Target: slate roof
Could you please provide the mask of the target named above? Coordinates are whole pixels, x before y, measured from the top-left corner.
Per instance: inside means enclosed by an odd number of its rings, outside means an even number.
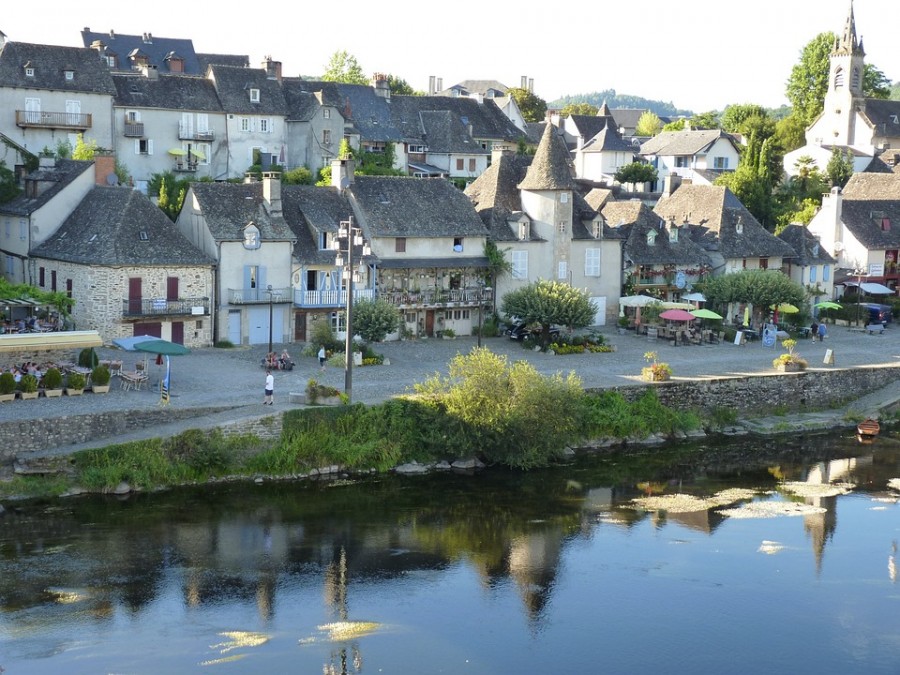
[[[475,142],[469,134],[467,129],[458,118],[448,111],[424,111],[419,114],[424,132],[424,138],[429,152],[437,153],[476,154],[490,155],[490,150],[482,148],[480,144]]]
[[[543,135],[544,129],[549,123],[545,121],[540,122],[526,122],[526,133],[529,135],[527,140],[535,144],[538,144]]]
[[[577,130],[577,135],[580,135],[586,142],[594,137],[610,125],[615,123],[612,117],[596,115],[570,115],[569,118]]]
[[[604,205],[609,201],[614,200],[613,190],[602,188],[593,188],[585,196],[585,201],[590,207],[598,211],[601,211]]]
[[[876,135],[890,137],[900,137],[900,101],[869,98],[865,99],[864,112],[865,116],[873,126]]]
[[[496,80],[486,79],[488,80],[464,80],[442,91],[437,93],[437,95],[450,96],[450,91],[458,91],[465,95],[476,93],[486,96],[491,89],[505,94],[510,88]]]
[[[832,265],[837,261],[820,244],[818,238],[803,225],[795,224],[790,224],[777,236],[788,243],[797,254],[792,263],[803,266],[808,266],[820,264],[827,264]]]
[[[850,233],[868,250],[874,250],[900,247],[900,200],[891,200],[844,199],[842,203],[841,221]],[[887,221],[886,227],[883,221]]]
[[[720,138],[725,138],[734,144],[733,139],[726,133],[718,128],[714,130],[694,130],[662,132],[641,145],[639,153],[643,155],[674,156],[691,156],[705,152]]]
[[[706,266],[711,265],[711,261],[705,250],[691,239],[686,228],[682,228],[676,242],[670,242],[667,224],[645,204],[638,200],[608,202],[601,212],[608,223],[614,223],[613,227],[625,241],[623,245],[623,254],[635,264],[644,265],[656,265],[669,264],[685,266],[689,265]],[[647,242],[647,233],[652,230],[658,233],[654,245],[650,246]]]
[[[624,141],[615,128],[611,126],[607,126],[586,142],[582,148],[582,152],[588,153],[609,152],[620,152],[633,153],[635,149],[631,143]]]
[[[518,185],[520,189],[532,191],[555,190],[575,190],[574,172],[569,153],[562,138],[553,125],[547,125],[530,166],[523,181]]]
[[[481,103],[471,98],[456,98],[441,96],[392,96],[389,105],[392,111],[393,125],[402,131],[407,139],[416,137],[408,124],[423,112],[444,111],[450,113],[459,120],[464,127],[472,126],[472,138],[516,142],[524,133],[504,114],[493,100],[487,98]]]
[[[301,80],[301,86],[311,92],[322,91],[335,92],[340,102],[339,108],[346,121],[351,121],[363,141],[378,142],[400,142],[403,136],[392,118],[391,108],[393,104],[386,99],[376,94],[373,88],[367,85],[357,85],[310,80]],[[392,101],[401,97],[392,97]]]
[[[227,54],[217,54],[199,53],[196,54],[200,67],[200,74],[205,75],[210,65],[224,65],[238,67],[249,67],[249,55]]]
[[[94,168],[94,161],[72,160],[64,160],[58,159],[55,167],[40,167],[36,170],[28,174],[27,178],[41,181],[40,194],[36,197],[32,198],[23,193],[11,200],[0,205],[0,213],[21,216],[29,216],[47,203],[80,175],[89,170],[93,172]]]
[[[172,265],[212,265],[214,261],[187,240],[168,217],[141,193],[128,187],[95,186],[86,196],[50,239],[34,249],[32,256],[87,265],[126,265],[149,266]],[[146,238],[142,239],[141,233],[145,233]]]
[[[337,232],[340,221],[346,221],[353,213],[350,204],[337,188],[293,185],[282,185],[283,215],[296,237],[294,256],[305,264],[334,265],[335,251],[319,250],[318,232]]]
[[[442,237],[487,236],[486,228],[466,195],[447,180],[398,177],[357,176],[348,189],[357,207],[363,215],[370,237]]]
[[[900,200],[900,174],[892,173],[854,173],[842,190],[844,201],[857,199],[866,200]]]
[[[115,91],[109,70],[96,51],[92,49],[16,42],[6,42],[0,49],[0,86],[30,89],[37,89],[113,95]],[[65,78],[65,70],[74,70],[74,78],[70,81]],[[34,69],[34,77],[27,77],[25,73],[26,65]]]
[[[222,110],[228,113],[254,115],[287,115],[287,107],[280,83],[274,79],[269,79],[265,70],[258,68],[244,68],[214,64],[210,69],[210,74],[215,84],[215,88],[221,104]],[[250,102],[250,89],[260,89],[260,102]]]
[[[149,36],[149,41],[145,41],[145,35],[130,35],[108,32],[103,33],[85,30],[81,32],[84,47],[89,48],[97,39],[106,46],[108,52],[113,52],[117,57],[115,71],[132,71],[132,62],[127,56],[135,50],[148,57],[150,64],[156,66],[160,73],[171,72],[166,57],[172,53],[183,59],[183,73],[201,75],[205,72],[202,68],[195,52],[192,40],[188,39]]]
[[[640,109],[618,108],[609,111],[615,121],[617,128],[622,127],[629,133],[633,133],[641,117],[649,109]],[[660,116],[659,117],[663,125],[668,124],[672,120],[668,117]]]
[[[283,78],[282,83],[282,89],[286,104],[288,121],[309,121],[316,115],[323,105],[339,108],[342,112],[344,104],[334,83],[319,83],[323,86],[311,91],[307,83],[299,78]]]
[[[691,228],[691,237],[710,251],[712,243],[707,235],[707,231],[715,233],[718,239],[717,248],[726,259],[750,257],[792,257],[796,254],[789,245],[766,230],[744,206],[730,190],[723,186],[683,185],[672,194],[661,198],[653,211],[667,221],[672,215],[677,223],[700,226],[704,229]],[[742,226],[742,233],[736,232],[739,220]]]
[[[216,241],[243,241],[243,229],[250,221],[254,222],[260,231],[261,240],[292,241],[296,238],[284,218],[271,218],[266,210],[263,197],[263,182],[237,184],[229,183],[196,182],[191,184],[191,189],[200,206],[211,234]],[[282,197],[282,210],[285,201]]]
[[[205,78],[188,75],[161,75],[157,78],[153,79],[138,75],[113,74],[112,78],[117,92],[113,104],[122,107],[149,108],[213,112],[221,112],[222,108],[213,82]]]

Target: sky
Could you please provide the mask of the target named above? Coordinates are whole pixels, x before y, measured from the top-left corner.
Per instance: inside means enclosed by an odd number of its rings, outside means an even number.
[[[88,0],[74,5],[68,0],[44,0],[40,3],[8,2],[0,15],[0,30],[12,41],[81,46],[81,29],[137,35],[147,32],[159,37],[191,39],[197,52],[246,54],[257,68],[267,55],[282,62],[285,76],[316,76],[322,73],[334,51],[347,50],[368,74],[380,72],[402,77],[416,90],[427,90],[429,76],[442,77],[444,88],[466,79],[493,79],[511,87],[520,85],[522,75],[534,80],[534,93],[549,102],[561,96],[607,90],[670,102],[679,108],[700,112],[723,109],[727,104],[754,103],[769,107],[785,104],[785,83],[805,44],[822,31],[842,31],[850,0],[644,0],[638,3],[583,0],[553,3],[487,1],[482,4],[444,4],[406,0],[346,0],[334,3],[218,3],[157,0],[149,4]],[[893,47],[900,21],[900,4],[893,0],[855,0],[856,33],[864,39],[867,60],[893,81],[900,81],[900,51]]]

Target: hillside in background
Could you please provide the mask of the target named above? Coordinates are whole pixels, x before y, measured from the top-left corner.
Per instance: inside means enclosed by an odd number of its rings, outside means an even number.
[[[588,103],[597,107],[601,106],[605,102],[610,109],[619,108],[648,109],[660,116],[673,117],[683,116],[690,117],[694,114],[691,110],[675,108],[674,103],[648,99],[638,96],[619,94],[613,89],[603,91],[574,95],[567,95],[548,103],[548,107],[555,108],[560,108],[570,103]]]

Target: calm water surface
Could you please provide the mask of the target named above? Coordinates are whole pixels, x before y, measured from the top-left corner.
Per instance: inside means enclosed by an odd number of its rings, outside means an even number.
[[[0,671],[19,673],[468,673],[900,673],[900,584],[896,582],[895,559],[900,532],[900,492],[888,488],[888,480],[900,478],[900,440],[885,436],[869,447],[838,437],[798,439],[796,448],[781,441],[657,448],[635,457],[592,455],[563,468],[524,475],[493,471],[474,477],[452,475],[181,490],[120,500],[93,498],[11,505],[0,519]],[[788,501],[825,508],[824,512],[801,516],[745,519],[726,517],[715,508],[689,513],[636,511],[630,501],[641,496],[681,493],[704,497],[730,487],[758,488],[754,503]],[[784,480],[857,485],[848,495],[798,498],[778,488]]]

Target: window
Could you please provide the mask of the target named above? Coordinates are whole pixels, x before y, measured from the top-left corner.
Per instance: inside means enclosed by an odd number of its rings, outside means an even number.
[[[323,118],[326,119],[330,119],[331,117],[331,110],[328,108],[324,108],[323,111]]]
[[[528,275],[528,251],[515,251],[511,251],[512,277],[515,279],[527,279]]]
[[[408,145],[408,153],[421,154],[425,152],[425,145]]]
[[[240,131],[245,132],[250,132],[251,130],[250,119],[246,117],[241,117],[239,123]]]
[[[768,269],[769,265],[769,259],[767,258],[760,258],[759,261],[759,268],[762,269]]]
[[[10,255],[6,255],[6,269],[7,275],[11,278],[14,273],[14,258]]]
[[[839,67],[835,72],[834,83],[834,88],[839,88],[843,87],[844,83],[844,73],[843,69]]]
[[[679,156],[675,158],[675,164],[676,168],[689,168],[690,164],[690,158],[686,156]]]
[[[464,159],[462,158],[457,158],[456,161],[456,170],[461,171],[464,169]]]
[[[588,277],[600,277],[600,249],[586,249],[585,254],[585,260],[584,275]]]
[[[330,321],[333,333],[339,333],[344,332],[346,324],[344,312],[332,312],[330,315]]]
[[[271,133],[272,129],[271,120],[267,118],[259,118],[259,131],[262,133]]]
[[[26,219],[20,219],[19,224],[19,239],[24,242],[27,238],[27,233],[28,227]]]
[[[250,222],[244,230],[244,238],[243,245],[245,249],[252,250],[260,248],[260,232],[253,222]],[[251,271],[251,284],[255,283],[255,272]],[[250,285],[250,288],[255,288],[255,285]],[[255,270],[258,268],[252,267],[251,270]]]
[[[822,278],[823,282],[828,282],[830,279],[830,266],[826,264],[827,265],[823,265],[823,267]]]
[[[568,275],[567,261],[559,261],[558,264],[557,274],[557,278],[563,280],[567,279]]]
[[[33,67],[26,67],[25,70],[25,75],[30,78],[33,77],[35,72]]]
[[[73,81],[74,79],[74,72],[75,71],[68,69],[64,71],[64,76],[66,81]]]
[[[152,155],[153,153],[153,141],[148,139],[135,139],[135,154]]]
[[[43,266],[39,267],[39,286],[43,288],[45,285],[45,269]]]
[[[414,312],[409,312],[405,313],[405,322],[408,323],[415,323],[417,319],[417,314]]]
[[[138,111],[130,110],[126,112],[126,123],[132,124],[140,122],[140,112]]]
[[[729,169],[729,158],[725,157],[714,157],[714,169],[725,170]]]
[[[325,147],[330,146],[332,142],[331,137],[331,130],[326,129],[322,131],[322,142]]]
[[[255,88],[250,88],[249,93],[250,101],[256,103],[260,102],[260,90]]]
[[[57,274],[56,270],[51,270],[51,291],[56,292],[57,290]]]
[[[402,253],[406,252],[406,237],[396,237],[395,240],[395,252]]]
[[[458,237],[453,239],[453,252],[463,252],[463,237]]]
[[[651,230],[647,232],[646,239],[648,246],[655,246],[655,241],[657,234],[655,230]]]
[[[809,281],[811,284],[816,282],[817,280],[817,267],[813,264],[810,268],[809,277]]]
[[[599,219],[593,220],[593,237],[596,239],[601,239],[603,236],[603,221]]]
[[[73,292],[73,284],[72,279],[67,279],[66,282],[66,293],[67,297],[72,298]]]
[[[470,158],[469,161],[469,171],[472,172],[476,171],[476,159],[474,158]]]
[[[530,237],[530,222],[524,221],[519,223],[519,240],[528,240]]]
[[[568,203],[568,200],[569,196],[568,192],[561,192],[559,196],[559,199],[560,203],[564,204]]]

